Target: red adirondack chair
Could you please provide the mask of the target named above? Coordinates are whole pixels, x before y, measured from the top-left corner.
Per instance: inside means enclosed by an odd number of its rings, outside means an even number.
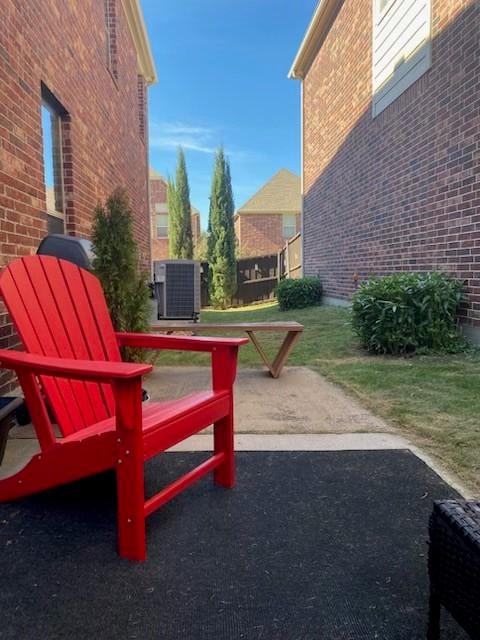
[[[146,556],[145,521],[147,516],[205,474],[213,470],[216,484],[231,488],[235,482],[233,436],[233,402],[232,387],[235,379],[238,347],[247,339],[180,337],[149,334],[115,333],[100,283],[93,275],[68,262],[47,256],[31,256],[13,261],[0,276],[0,291],[26,351],[0,350],[0,366],[16,370],[31,415],[41,449],[22,470],[0,481],[0,501],[7,501],[63,484],[110,469],[117,471],[118,547],[120,556],[140,561]],[[141,377],[152,370],[151,365],[122,362],[119,348],[123,345],[132,347],[212,352],[212,390],[193,394],[174,401],[141,405]],[[144,462],[211,424],[214,425],[213,456],[147,500],[144,495]],[[55,437],[45,399],[53,413],[62,437]]]

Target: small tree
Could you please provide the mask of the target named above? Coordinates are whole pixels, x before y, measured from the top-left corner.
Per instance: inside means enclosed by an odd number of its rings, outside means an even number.
[[[102,284],[114,327],[119,331],[146,331],[149,324],[149,292],[146,275],[139,269],[137,248],[133,235],[132,215],[128,195],[125,189],[117,188],[107,200],[105,206],[98,204],[96,208],[92,234],[93,249],[95,254],[92,268]]]
[[[224,308],[230,304],[236,289],[235,233],[233,220],[234,204],[229,162],[225,157],[223,149],[221,147],[216,154],[210,201],[209,222],[208,256],[210,267],[210,297],[214,306]]]
[[[169,179],[167,190],[167,200],[169,215],[169,255],[173,258],[182,258],[191,259],[193,256],[193,242],[191,220],[191,208],[188,178],[184,153],[181,147],[178,151],[176,174],[175,181]]]
[[[179,214],[179,209],[178,196],[174,180],[169,179],[167,185],[168,226],[169,256],[173,258],[179,258],[181,253],[182,245],[182,241],[181,218]]]

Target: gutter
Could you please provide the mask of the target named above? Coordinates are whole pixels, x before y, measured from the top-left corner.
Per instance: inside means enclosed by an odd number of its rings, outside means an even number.
[[[323,39],[328,32],[332,24],[332,18],[336,10],[340,5],[343,0],[319,0],[319,2],[288,74],[288,79],[303,79],[321,45]]]

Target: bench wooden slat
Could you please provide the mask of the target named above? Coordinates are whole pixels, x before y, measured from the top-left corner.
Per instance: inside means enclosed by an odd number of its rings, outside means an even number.
[[[184,322],[165,323],[161,321],[151,326],[151,331],[158,332],[171,333],[181,331],[187,331],[192,333],[203,332],[215,333],[220,332],[232,332],[239,331],[247,333],[253,345],[268,369],[272,378],[278,378],[289,355],[304,329],[303,325],[295,321],[275,322],[243,323],[204,323]],[[272,363],[270,363],[269,359],[255,335],[256,331],[282,332],[287,334],[286,335]]]
[[[301,332],[305,328],[297,322],[292,321],[290,322],[247,323],[204,323],[182,322],[166,323],[160,322],[151,326],[151,331],[179,331],[183,330],[196,331],[268,331],[272,332],[277,331],[284,331]]]

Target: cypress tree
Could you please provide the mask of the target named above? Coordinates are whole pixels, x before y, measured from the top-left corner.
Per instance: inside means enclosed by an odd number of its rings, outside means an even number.
[[[178,197],[175,182],[174,180],[169,178],[167,186],[168,227],[169,253],[170,258],[180,258],[182,244],[181,221],[179,210]]]
[[[178,151],[175,181],[169,179],[167,189],[167,196],[169,228],[168,227],[169,241],[169,254],[171,258],[179,258],[192,259],[193,255],[193,242],[191,220],[191,208],[188,178],[184,153],[181,146]]]
[[[216,154],[210,202],[209,217],[209,233],[208,251],[210,270],[210,297],[214,306],[224,308],[229,305],[236,290],[235,236],[233,219],[234,209],[234,203],[229,162],[225,157],[224,151],[221,147]]]
[[[178,215],[180,223],[181,234],[180,258],[193,259],[193,245],[191,219],[191,209],[189,185],[184,153],[181,146],[178,151],[176,177],[176,186],[178,209]]]
[[[92,233],[92,240],[94,253],[93,270],[102,284],[114,327],[119,331],[141,332],[147,330],[149,323],[149,292],[146,275],[139,267],[138,253],[133,234],[132,213],[126,189],[117,188],[107,200],[105,206],[98,204],[95,211]],[[132,349],[126,355],[130,358],[136,357]]]

